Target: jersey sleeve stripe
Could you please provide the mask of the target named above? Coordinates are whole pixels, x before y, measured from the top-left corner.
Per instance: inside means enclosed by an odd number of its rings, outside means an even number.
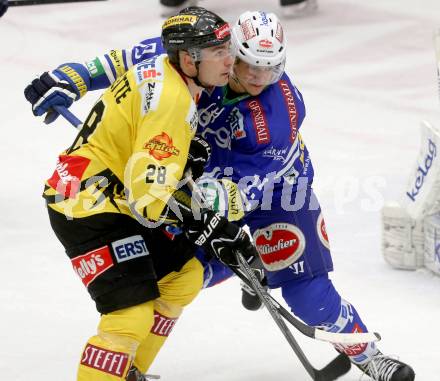
[[[127,70],[133,66],[134,64],[132,58],[133,52],[129,52],[126,50],[124,50],[125,54],[125,61],[127,66]]]
[[[125,49],[120,53],[122,53],[122,57],[125,70],[126,72],[130,67],[129,65],[128,67],[127,58],[127,53]]]
[[[103,60],[100,61],[104,63],[103,64],[104,70],[108,78],[111,84],[112,83],[116,80],[116,73],[113,67],[110,59],[108,55],[106,54],[105,53],[104,57],[106,61],[107,62],[103,62]]]

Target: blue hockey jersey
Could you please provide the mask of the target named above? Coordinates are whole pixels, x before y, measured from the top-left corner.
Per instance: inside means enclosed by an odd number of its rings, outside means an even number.
[[[285,73],[277,83],[267,87],[258,97],[240,96],[228,100],[228,87],[217,88],[210,94],[205,92],[198,103],[199,121],[198,132],[212,145],[212,156],[207,168],[208,176],[230,178],[246,196],[247,210],[258,208],[268,209],[273,196],[279,198],[284,189],[291,192],[311,184],[313,180],[313,169],[309,155],[299,130],[305,116],[305,108],[302,96]]]

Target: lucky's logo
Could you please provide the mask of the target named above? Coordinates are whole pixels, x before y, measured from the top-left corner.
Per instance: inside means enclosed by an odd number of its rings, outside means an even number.
[[[258,229],[253,236],[256,247],[265,268],[270,271],[276,271],[284,269],[290,266],[300,258],[304,252],[306,243],[304,235],[297,226],[285,223],[276,223],[262,229]]]
[[[101,274],[108,269],[114,265],[108,246],[103,246],[103,247],[96,249],[85,254],[71,259],[72,265],[74,270],[78,275],[86,287],[92,282]]]

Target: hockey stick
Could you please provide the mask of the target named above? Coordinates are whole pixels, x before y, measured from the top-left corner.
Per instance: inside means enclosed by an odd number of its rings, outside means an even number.
[[[14,6],[19,6],[40,5],[53,4],[64,3],[84,2],[97,1],[107,1],[105,0],[20,0],[9,0],[8,5],[9,7]]]
[[[375,342],[381,340],[381,336],[377,332],[355,333],[343,333],[327,332],[312,326],[307,325],[295,317],[281,305],[269,294],[262,287],[260,281],[254,282],[244,273],[242,268],[240,272],[237,268],[230,267],[233,272],[244,282],[255,291],[259,288],[264,297],[261,301],[268,300],[279,313],[283,317],[294,327],[306,336],[310,338],[332,343],[349,344],[357,344],[371,342]],[[197,184],[188,175],[186,176],[187,184],[193,192],[197,194],[196,201],[204,202],[204,197]]]
[[[335,380],[349,371],[351,367],[351,363],[347,355],[343,353],[340,354],[322,369],[318,369],[314,368],[306,356],[288,328],[280,313],[279,307],[278,303],[274,303],[274,299],[270,297],[266,290],[264,289],[246,260],[240,252],[236,250],[236,255],[238,260],[239,266],[245,277],[240,276],[235,269],[231,268],[242,280],[247,280],[269,312],[275,322],[302,364],[312,379],[316,381],[330,381]]]
[[[351,367],[351,363],[347,355],[341,353],[321,370],[314,368],[289,330],[278,309],[279,304],[275,302],[264,289],[251,268],[238,250],[236,253],[239,263],[240,268],[243,274],[239,272],[235,267],[227,266],[242,279],[254,286],[253,288],[262,302],[266,307],[285,338],[307,372],[314,381],[331,381],[335,380],[348,372]],[[186,175],[187,184],[192,192],[196,194],[195,200],[200,208],[203,201],[204,203],[204,197],[196,183],[192,179],[191,174],[187,172]]]
[[[83,123],[71,112],[65,107],[64,106],[54,105],[56,106],[52,106],[52,107],[55,111],[61,115],[76,128],[79,129],[81,128]]]
[[[346,344],[350,345],[371,342],[375,342],[381,340],[380,334],[376,332],[356,333],[343,333],[327,332],[312,326],[306,324],[296,318],[273,298],[273,297],[262,288],[261,283],[252,281],[252,278],[248,277],[247,273],[240,267],[241,273],[238,269],[232,268],[231,269],[239,278],[257,293],[257,288],[261,288],[264,292],[263,295],[265,299],[270,299],[270,303],[273,304],[280,314],[286,320],[299,331],[309,338],[332,343]]]

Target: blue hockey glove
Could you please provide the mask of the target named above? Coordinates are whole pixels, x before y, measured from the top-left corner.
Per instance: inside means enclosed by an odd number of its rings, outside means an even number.
[[[68,108],[75,100],[79,98],[79,94],[75,90],[71,84],[62,76],[63,74],[56,71],[42,73],[44,74],[33,80],[30,85],[27,86],[24,91],[25,98],[32,104],[32,111],[35,116],[40,116],[46,113],[45,122],[47,124],[52,122],[60,115],[52,109],[53,106],[58,105]]]

